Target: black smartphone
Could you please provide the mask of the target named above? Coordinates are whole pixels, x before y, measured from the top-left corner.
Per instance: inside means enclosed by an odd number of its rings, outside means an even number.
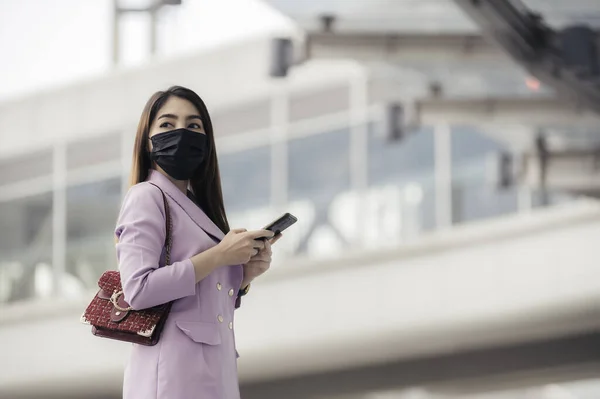
[[[292,225],[297,222],[297,218],[289,213],[285,213],[285,214],[263,228],[266,230],[272,231],[275,235],[275,236],[279,234]],[[261,238],[264,239],[266,238]]]

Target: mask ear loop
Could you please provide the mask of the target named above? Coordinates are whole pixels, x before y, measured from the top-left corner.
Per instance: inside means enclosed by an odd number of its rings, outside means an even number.
[[[153,151],[152,150],[151,144],[152,142],[150,138],[148,138],[148,142],[149,142],[146,148],[147,154],[150,160],[150,161],[155,162],[155,155]]]
[[[152,169],[156,169],[156,157],[152,150],[152,140],[148,133],[147,142],[146,151],[148,158],[150,161],[150,168]]]

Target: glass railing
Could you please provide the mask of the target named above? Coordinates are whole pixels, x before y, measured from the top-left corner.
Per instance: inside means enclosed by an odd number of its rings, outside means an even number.
[[[288,211],[299,217],[300,223],[286,232],[285,237],[278,245],[279,259],[297,256],[317,258],[332,258],[348,251],[399,246],[416,241],[422,234],[436,230],[436,193],[432,171],[423,170],[410,173],[390,173],[360,193],[349,189],[345,186],[331,187],[326,190],[308,190],[292,199],[280,212]],[[451,210],[453,224],[462,224],[512,214],[519,211],[519,193],[517,188],[499,189],[484,168],[489,163],[486,157],[472,159],[454,167]],[[60,282],[67,296],[83,295],[96,288],[97,279],[105,270],[117,268],[112,229],[107,223],[102,232],[71,237],[67,243],[65,274]],[[0,266],[0,303],[50,295],[52,278],[51,257],[47,255],[53,251],[49,242],[42,246],[5,251]],[[270,204],[229,212],[230,226],[258,229],[280,215]],[[569,201],[571,197],[550,192],[548,205]],[[537,193],[531,192],[531,206],[542,206]]]
[[[90,289],[96,289],[98,279],[103,272],[110,269],[117,269],[114,242],[109,235],[104,235],[68,241],[65,267],[63,275],[59,276],[62,296],[72,298],[76,298],[88,294]],[[44,258],[35,255],[30,249],[25,248],[14,252],[23,254],[20,256],[9,256],[0,262],[0,303],[15,302],[30,299],[43,299],[54,295],[53,282],[55,272],[52,267],[50,255]],[[39,253],[52,254],[52,246],[48,245],[39,249]]]
[[[335,257],[346,251],[398,246],[416,240],[424,233],[434,231],[438,225],[436,210],[437,193],[434,176],[434,131],[430,128],[424,128],[399,142],[391,142],[382,137],[379,124],[369,124],[363,161],[366,172],[366,185],[360,192],[354,189],[356,181],[351,174],[358,169],[352,163],[352,129],[346,128],[291,138],[288,143],[286,172],[287,176],[283,196],[288,199],[287,205],[274,207],[271,203],[273,191],[279,189],[270,182],[275,168],[281,168],[271,157],[273,152],[269,146],[227,152],[220,156],[224,192],[231,227],[260,228],[284,212],[292,212],[301,222],[286,232],[284,240],[277,244],[280,259],[295,256],[318,258]],[[67,296],[76,296],[95,288],[97,280],[104,270],[116,268],[113,232],[122,195],[120,178],[115,178],[69,188],[67,195],[67,234],[66,263],[60,285]],[[52,295],[52,238],[51,195],[47,194],[10,203],[0,203],[0,211],[7,221],[4,234],[17,244],[0,247],[0,303]],[[450,219],[454,225],[516,213],[524,207],[534,208],[572,200],[571,196],[552,192],[545,195],[535,191],[524,191],[515,187],[501,188],[497,180],[497,165],[490,161],[495,145],[483,139],[478,142],[478,151],[465,151],[465,143],[471,143],[473,131],[461,130],[460,151],[453,151],[456,159],[452,162]]]

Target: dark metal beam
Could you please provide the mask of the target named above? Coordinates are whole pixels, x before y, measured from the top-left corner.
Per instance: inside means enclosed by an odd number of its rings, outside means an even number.
[[[565,44],[560,41],[565,39],[563,32],[557,32],[545,25],[540,17],[531,12],[517,0],[454,0],[475,22],[482,30],[484,35],[497,43],[534,76],[555,89],[560,94],[587,107],[600,114],[600,75],[591,72],[587,65],[575,65],[564,56]]]
[[[600,331],[589,334],[487,349],[451,354],[428,358],[409,360],[333,372],[244,385],[241,390],[243,399],[301,399],[358,393],[371,391],[399,389],[417,385],[421,386],[450,384],[454,381],[491,378],[507,375],[515,375],[544,370],[571,368],[600,371]],[[559,373],[552,375],[553,382],[565,376]]]

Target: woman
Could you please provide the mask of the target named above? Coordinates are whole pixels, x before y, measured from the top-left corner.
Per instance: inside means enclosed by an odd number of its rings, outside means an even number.
[[[230,230],[224,208],[212,125],[206,106],[197,94],[183,87],[174,87],[153,95],[146,105],[138,126],[134,147],[131,186],[124,200],[116,228],[118,260],[125,300],[136,310],[174,301],[171,311],[157,346],[133,345],[131,357],[124,374],[123,399],[239,399],[237,363],[233,325],[234,309],[239,307],[240,296],[247,292],[251,281],[269,268],[271,260],[271,246],[278,238],[267,230],[249,231],[242,229]],[[166,233],[164,204],[161,190],[165,193],[172,221],[171,265],[158,266],[165,253],[164,245]]]

